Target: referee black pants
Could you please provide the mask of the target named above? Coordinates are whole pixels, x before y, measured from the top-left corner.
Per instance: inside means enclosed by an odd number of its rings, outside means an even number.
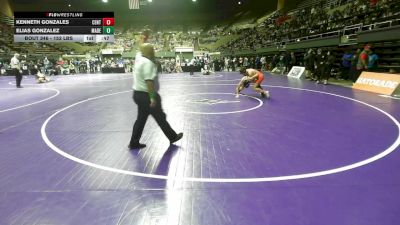
[[[137,118],[134,124],[131,138],[130,145],[134,145],[138,144],[144,129],[148,116],[152,115],[155,120],[162,130],[163,132],[170,141],[174,140],[177,136],[177,133],[173,130],[169,124],[166,119],[166,115],[162,108],[160,95],[157,92],[156,99],[156,107],[150,107],[150,100],[148,92],[137,91],[133,91],[133,99],[135,103],[136,103],[138,107],[138,111]]]
[[[22,75],[19,71],[18,69],[12,69],[14,76],[15,74],[16,80],[16,87],[20,87],[22,79]]]
[[[194,65],[190,65],[189,67],[190,71],[190,75],[193,75],[194,73]]]

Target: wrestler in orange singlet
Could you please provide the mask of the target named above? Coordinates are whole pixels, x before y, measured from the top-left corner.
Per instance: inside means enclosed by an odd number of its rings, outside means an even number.
[[[262,96],[260,97],[265,97],[269,98],[270,96],[269,91],[266,91],[262,89],[261,84],[264,79],[264,77],[263,73],[255,69],[248,68],[250,69],[240,68],[240,73],[244,76],[239,83],[236,89],[236,97],[238,97],[241,90],[242,90],[246,87],[248,83],[254,83],[253,88],[253,90],[260,94]]]

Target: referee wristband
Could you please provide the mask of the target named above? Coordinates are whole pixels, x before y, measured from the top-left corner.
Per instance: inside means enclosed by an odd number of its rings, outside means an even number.
[[[152,99],[155,100],[156,98],[156,93],[154,92],[149,92],[149,96],[151,100]]]

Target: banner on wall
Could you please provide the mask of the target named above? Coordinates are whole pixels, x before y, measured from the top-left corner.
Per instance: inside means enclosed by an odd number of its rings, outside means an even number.
[[[352,88],[376,93],[388,95],[392,95],[395,90],[396,90],[400,83],[400,75],[382,73],[364,72],[362,72],[362,73],[355,83],[353,84]]]
[[[175,49],[174,49],[176,53],[181,53],[186,52],[193,53],[194,49],[193,47],[175,47]]]
[[[299,79],[303,78],[305,74],[305,67],[293,66],[292,68],[287,75],[289,77],[291,77]]]
[[[102,49],[101,52],[102,55],[106,55],[117,54],[121,54],[125,51],[124,50],[123,48],[118,48],[120,49]]]

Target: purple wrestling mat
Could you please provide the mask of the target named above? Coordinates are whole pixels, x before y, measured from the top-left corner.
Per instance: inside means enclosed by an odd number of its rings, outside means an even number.
[[[31,76],[22,80],[22,89],[16,89],[14,77],[0,77],[0,224],[9,225],[39,224],[70,225],[112,224],[147,225],[395,225],[400,224],[400,175],[399,135],[400,101],[370,93],[333,85],[319,85],[312,82],[267,74],[262,86],[271,92],[271,99],[263,99],[250,88],[244,90],[239,98],[235,98],[234,91],[241,74],[229,72],[221,72],[212,75],[160,74],[162,104],[171,125],[177,132],[184,132],[183,138],[171,147],[153,118],[149,117],[141,141],[148,146],[139,151],[127,149],[133,123],[138,109],[132,100],[132,74],[99,74],[52,77],[52,82],[37,85]]]

